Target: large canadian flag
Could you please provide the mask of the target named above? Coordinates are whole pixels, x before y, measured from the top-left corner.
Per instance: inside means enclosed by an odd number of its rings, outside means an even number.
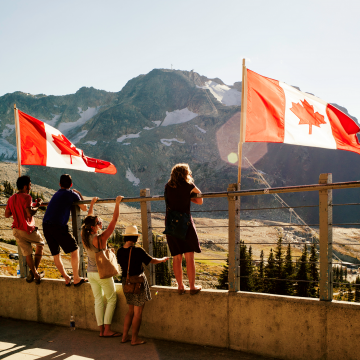
[[[109,162],[85,156],[82,150],[75,147],[60,131],[41,121],[33,117],[18,110],[18,136],[20,147],[20,151],[21,165],[37,165],[50,167],[71,169],[91,172],[111,174],[116,174],[117,170],[113,164]]]
[[[245,142],[273,142],[351,151],[360,154],[360,145],[356,135],[360,128],[351,118],[332,105],[312,95],[300,91],[293,87],[279,81],[265,77],[247,69],[247,84],[246,123]]]

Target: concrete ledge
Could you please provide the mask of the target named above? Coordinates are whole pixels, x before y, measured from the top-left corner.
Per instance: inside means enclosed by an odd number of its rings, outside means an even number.
[[[175,288],[155,286],[151,290],[153,300],[147,303],[144,310],[141,335],[156,339],[163,339],[195,344],[229,348],[255,354],[285,359],[307,360],[312,359],[343,360],[359,359],[357,344],[360,334],[360,304],[340,302],[322,302],[316,299],[308,299],[275,295],[240,292],[234,293],[218,290],[204,290],[195,296],[186,295],[179,296]],[[71,314],[75,315],[76,327],[85,329],[98,330],[95,319],[93,295],[89,284],[82,285],[78,288],[65,286],[62,280],[45,279],[39,286],[34,283],[28,284],[25,280],[12,277],[0,276],[0,316],[5,317],[68,326]],[[124,317],[127,311],[127,307],[121,284],[116,284],[118,302],[113,321],[113,330],[122,331]]]

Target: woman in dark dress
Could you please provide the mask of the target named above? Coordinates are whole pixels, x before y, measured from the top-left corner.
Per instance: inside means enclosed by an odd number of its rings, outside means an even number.
[[[194,252],[200,253],[201,251],[195,225],[191,216],[191,223],[188,229],[185,240],[181,240],[173,236],[167,235],[167,240],[170,251],[173,258],[173,267],[175,276],[178,286],[178,291],[180,295],[185,294],[185,287],[183,282],[182,263],[182,255],[185,255],[187,271],[190,287],[190,294],[193,295],[197,293],[201,290],[202,286],[195,286],[195,269]],[[190,198],[192,193],[202,193],[195,185],[193,180],[191,171],[188,164],[176,164],[172,169],[169,181],[165,187],[165,193],[167,201],[167,207],[172,210],[190,214],[190,206],[191,202],[201,205],[203,202],[203,198]]]

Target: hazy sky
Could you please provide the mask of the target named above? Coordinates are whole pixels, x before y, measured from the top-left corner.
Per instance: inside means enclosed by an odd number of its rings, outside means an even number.
[[[360,0],[297,1],[255,0],[190,0],[173,1],[147,0],[128,1],[114,0],[64,0],[60,1],[26,0],[4,1],[0,2],[0,96],[17,90],[34,94],[61,95],[73,93],[83,86],[117,92],[132,78],[156,68],[170,68],[172,63],[175,69],[195,71],[208,77],[220,77],[227,85],[241,80],[241,59],[247,57],[247,67],[261,74],[299,87],[304,91],[310,92],[328,102],[334,102],[347,108],[352,115],[360,119],[360,21]]]

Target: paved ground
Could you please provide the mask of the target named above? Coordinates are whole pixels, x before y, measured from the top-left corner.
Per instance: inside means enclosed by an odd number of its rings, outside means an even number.
[[[126,359],[157,360],[185,359],[208,360],[232,359],[241,360],[272,360],[268,358],[252,355],[241,352],[223,349],[165,341],[148,339],[146,344],[139,346],[132,346],[128,343],[122,345],[119,338],[104,339],[99,337],[97,332],[79,329],[72,331],[68,328],[64,327],[25,321],[6,319],[0,317],[0,359],[17,360],[30,360],[37,359],[46,360],[50,359],[63,360],[99,360]]]

